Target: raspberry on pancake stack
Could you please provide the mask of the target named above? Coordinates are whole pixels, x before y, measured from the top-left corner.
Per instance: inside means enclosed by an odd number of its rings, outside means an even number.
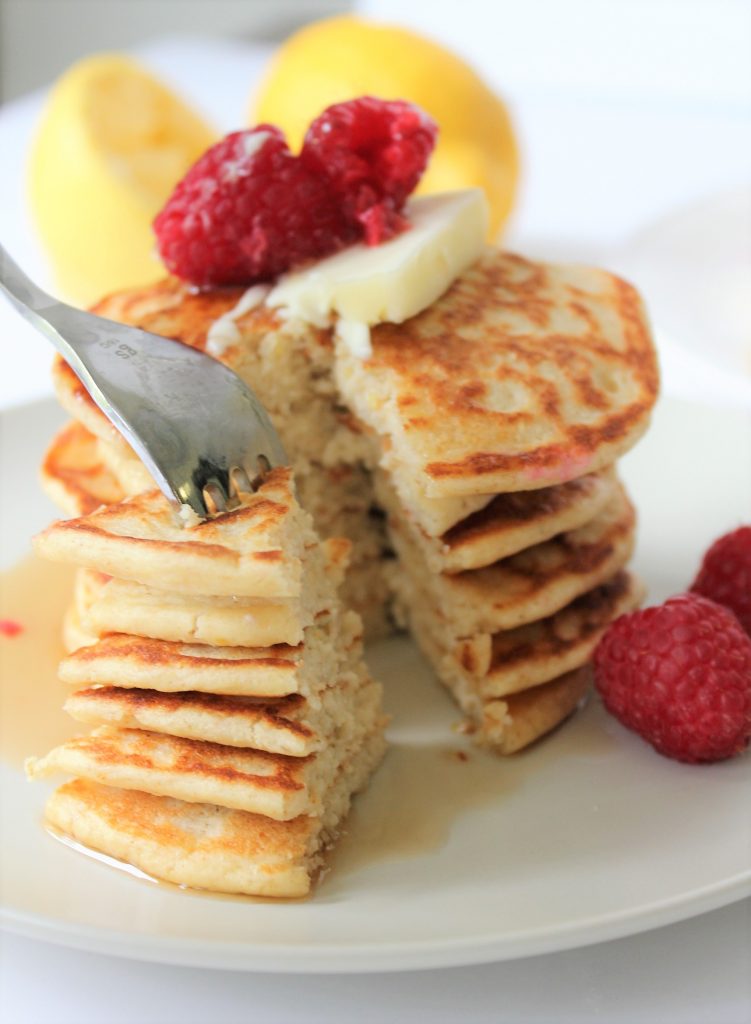
[[[80,517],[55,523],[35,540],[42,556],[79,565],[75,597],[64,630],[69,653],[60,666],[61,679],[72,687],[65,710],[94,730],[26,763],[32,779],[63,771],[77,777],[55,792],[47,806],[47,821],[76,840],[170,882],[209,890],[271,896],[301,896],[308,890],[356,792],[363,787],[385,750],[381,687],[371,679],[362,660],[361,619],[341,606],[338,593],[350,546],[346,540],[319,541],[295,497],[289,469],[274,469],[256,493],[242,496],[239,506],[207,522],[188,524],[160,493],[152,490],[118,501],[118,483],[96,459],[80,427],[67,430],[55,450],[70,472],[56,475],[57,496]],[[110,501],[92,513],[88,507]]]

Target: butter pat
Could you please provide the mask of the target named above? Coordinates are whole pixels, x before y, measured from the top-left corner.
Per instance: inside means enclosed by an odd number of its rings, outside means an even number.
[[[206,351],[211,355],[217,358],[221,357],[228,348],[241,342],[241,333],[235,321],[252,309],[262,304],[269,292],[269,285],[253,285],[241,297],[237,305],[213,322],[207,334]]]
[[[381,245],[370,247],[359,243],[299,271],[281,277],[265,301],[268,306],[283,307],[286,314],[323,327],[335,318],[358,327],[360,349],[364,339],[362,327],[384,322],[400,323],[427,308],[448,288],[452,281],[477,259],[484,249],[488,215],[484,193],[478,188],[417,198],[408,203],[405,212],[411,224],[408,230]]]

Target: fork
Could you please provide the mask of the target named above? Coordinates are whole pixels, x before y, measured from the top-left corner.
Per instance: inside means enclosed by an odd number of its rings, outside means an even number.
[[[0,289],[18,311],[58,349],[99,407],[141,459],[166,497],[191,509],[202,521],[234,504],[240,491],[255,489],[271,467],[288,464],[284,448],[263,406],[247,385],[229,368],[207,355],[180,342],[84,312],[55,299],[33,284],[0,244]]]

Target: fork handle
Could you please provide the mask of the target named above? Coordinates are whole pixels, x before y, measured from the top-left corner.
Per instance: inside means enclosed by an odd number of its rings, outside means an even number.
[[[58,332],[49,322],[48,312],[62,304],[40,288],[23,272],[4,247],[0,243],[0,289],[17,310],[22,315],[47,337],[63,355],[69,356],[69,348],[61,344],[62,340]]]
[[[57,301],[36,285],[21,269],[12,258],[5,248],[0,243],[0,287],[17,310],[26,316],[28,309],[37,314],[52,305]]]

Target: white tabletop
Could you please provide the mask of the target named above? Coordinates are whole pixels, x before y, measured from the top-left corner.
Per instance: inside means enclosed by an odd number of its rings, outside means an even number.
[[[0,1016],[13,1024],[112,1024],[136,1021],[152,1024],[261,1020],[272,1023],[406,1020],[424,1014],[434,1021],[612,1022],[746,1024],[751,1020],[751,902],[746,901],[676,925],[594,947],[491,966],[387,975],[319,976],[270,976],[177,968],[111,959],[10,936],[3,937]],[[553,88],[520,88],[511,97],[525,147],[526,182],[510,243],[530,254],[629,262],[629,238],[671,209],[736,186],[751,174],[751,145],[742,109],[661,103],[651,106],[641,100],[610,102]],[[156,44],[142,52],[156,68],[196,100],[226,129],[240,125],[250,83],[266,54],[235,45],[178,40]],[[0,235],[28,270],[44,280],[44,266],[33,239],[22,198],[23,158],[41,97],[29,97],[0,111]],[[0,409],[48,392],[46,345],[0,306],[0,328],[5,346],[12,345],[12,373],[0,379]],[[726,375],[714,376],[665,338],[662,354],[668,391],[746,404],[747,382],[739,381],[735,390]]]
[[[156,1024],[246,1024],[250,1020],[273,1024],[376,1024],[424,1019],[437,1024],[624,1024],[749,1024],[751,1003],[751,901],[745,901],[690,921],[625,939],[568,952],[493,965],[399,974],[288,976],[209,971],[138,963],[64,949],[12,936],[4,937],[2,955],[3,1020],[11,1024]]]

